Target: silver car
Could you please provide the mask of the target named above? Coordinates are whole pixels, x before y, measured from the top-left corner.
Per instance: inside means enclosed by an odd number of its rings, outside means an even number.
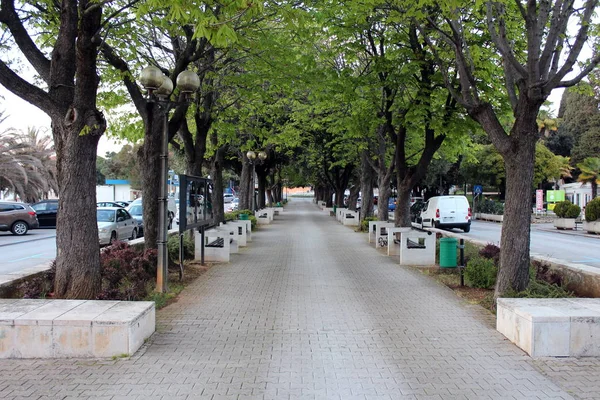
[[[97,210],[97,220],[99,236],[99,242],[101,245],[110,244],[117,240],[132,240],[138,238],[138,223],[124,208],[116,207],[99,207]]]

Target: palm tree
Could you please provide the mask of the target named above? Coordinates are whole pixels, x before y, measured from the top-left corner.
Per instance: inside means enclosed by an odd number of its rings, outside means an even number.
[[[56,175],[56,169],[51,140],[48,136],[41,138],[37,129],[31,129],[25,134],[10,128],[0,132],[0,191],[13,193],[15,197],[19,197],[26,202],[33,202],[37,201],[51,190],[57,190]],[[0,123],[5,119],[0,111]]]
[[[578,178],[578,181],[585,183],[591,183],[592,193],[592,199],[597,198],[597,189],[600,182],[600,158],[596,157],[589,157],[584,159],[582,163],[577,164],[577,167],[580,169],[581,173]]]

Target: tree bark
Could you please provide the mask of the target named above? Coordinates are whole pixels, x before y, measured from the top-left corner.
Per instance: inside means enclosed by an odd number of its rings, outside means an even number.
[[[148,120],[147,120],[145,136],[143,144],[138,151],[138,157],[140,164],[144,166],[141,170],[141,177],[143,188],[142,204],[143,208],[144,238],[144,245],[145,249],[157,249],[159,206],[158,202],[160,187],[160,157],[166,108],[154,102],[147,102],[147,109]]]
[[[412,226],[410,218],[410,201],[413,189],[413,185],[409,183],[410,184],[398,184],[398,195],[396,203],[395,220],[395,225],[401,227],[410,227]]]
[[[375,181],[375,171],[368,160],[369,154],[368,150],[363,150],[361,153],[361,179],[360,186],[362,201],[361,199],[360,219],[362,220],[373,215],[373,189]]]
[[[347,205],[348,209],[353,210],[351,211],[356,211],[357,202],[360,192],[360,186],[358,185],[354,185],[350,187],[350,193],[348,199],[348,203]]]
[[[225,222],[224,213],[224,198],[223,200],[224,187],[222,174],[225,149],[224,147],[219,147],[216,151],[211,164],[211,176],[213,183],[213,196],[212,198],[214,218],[215,223]]]
[[[239,207],[240,210],[247,210],[251,208],[251,196],[252,174],[253,171],[252,166],[249,162],[245,154],[242,154],[242,171],[240,179]]]

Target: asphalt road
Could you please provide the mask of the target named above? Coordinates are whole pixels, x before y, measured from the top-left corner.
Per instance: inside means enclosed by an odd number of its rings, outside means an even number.
[[[56,229],[37,229],[31,230],[24,236],[15,236],[8,232],[0,232],[0,275],[20,272],[34,266],[51,261],[56,257]]]
[[[565,260],[571,263],[585,264],[591,266],[600,268],[600,235],[593,235],[587,234],[580,230],[576,231],[560,231],[554,228],[552,224],[532,224],[531,231],[531,253],[544,256]],[[501,233],[501,224],[492,222],[477,221],[472,221],[471,232],[463,234],[467,237],[489,242],[498,245],[500,241]],[[463,231],[457,230],[453,230],[458,233]]]

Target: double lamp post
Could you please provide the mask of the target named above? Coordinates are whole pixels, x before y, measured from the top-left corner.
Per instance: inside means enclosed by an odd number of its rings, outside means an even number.
[[[164,117],[163,124],[161,152],[159,157],[160,161],[160,185],[158,201],[159,205],[159,222],[157,243],[158,251],[157,278],[156,291],[162,293],[168,291],[168,253],[167,249],[168,231],[168,186],[167,182],[168,176],[168,115],[171,106],[181,104],[189,101],[193,93],[197,91],[200,85],[200,81],[196,73],[189,71],[183,71],[177,76],[176,83],[180,93],[180,101],[171,101],[170,97],[174,89],[173,83],[158,67],[150,66],[143,69],[141,73],[140,82],[147,91],[148,95],[148,102],[156,103],[164,107],[163,113]],[[154,115],[149,115],[151,120]]]

